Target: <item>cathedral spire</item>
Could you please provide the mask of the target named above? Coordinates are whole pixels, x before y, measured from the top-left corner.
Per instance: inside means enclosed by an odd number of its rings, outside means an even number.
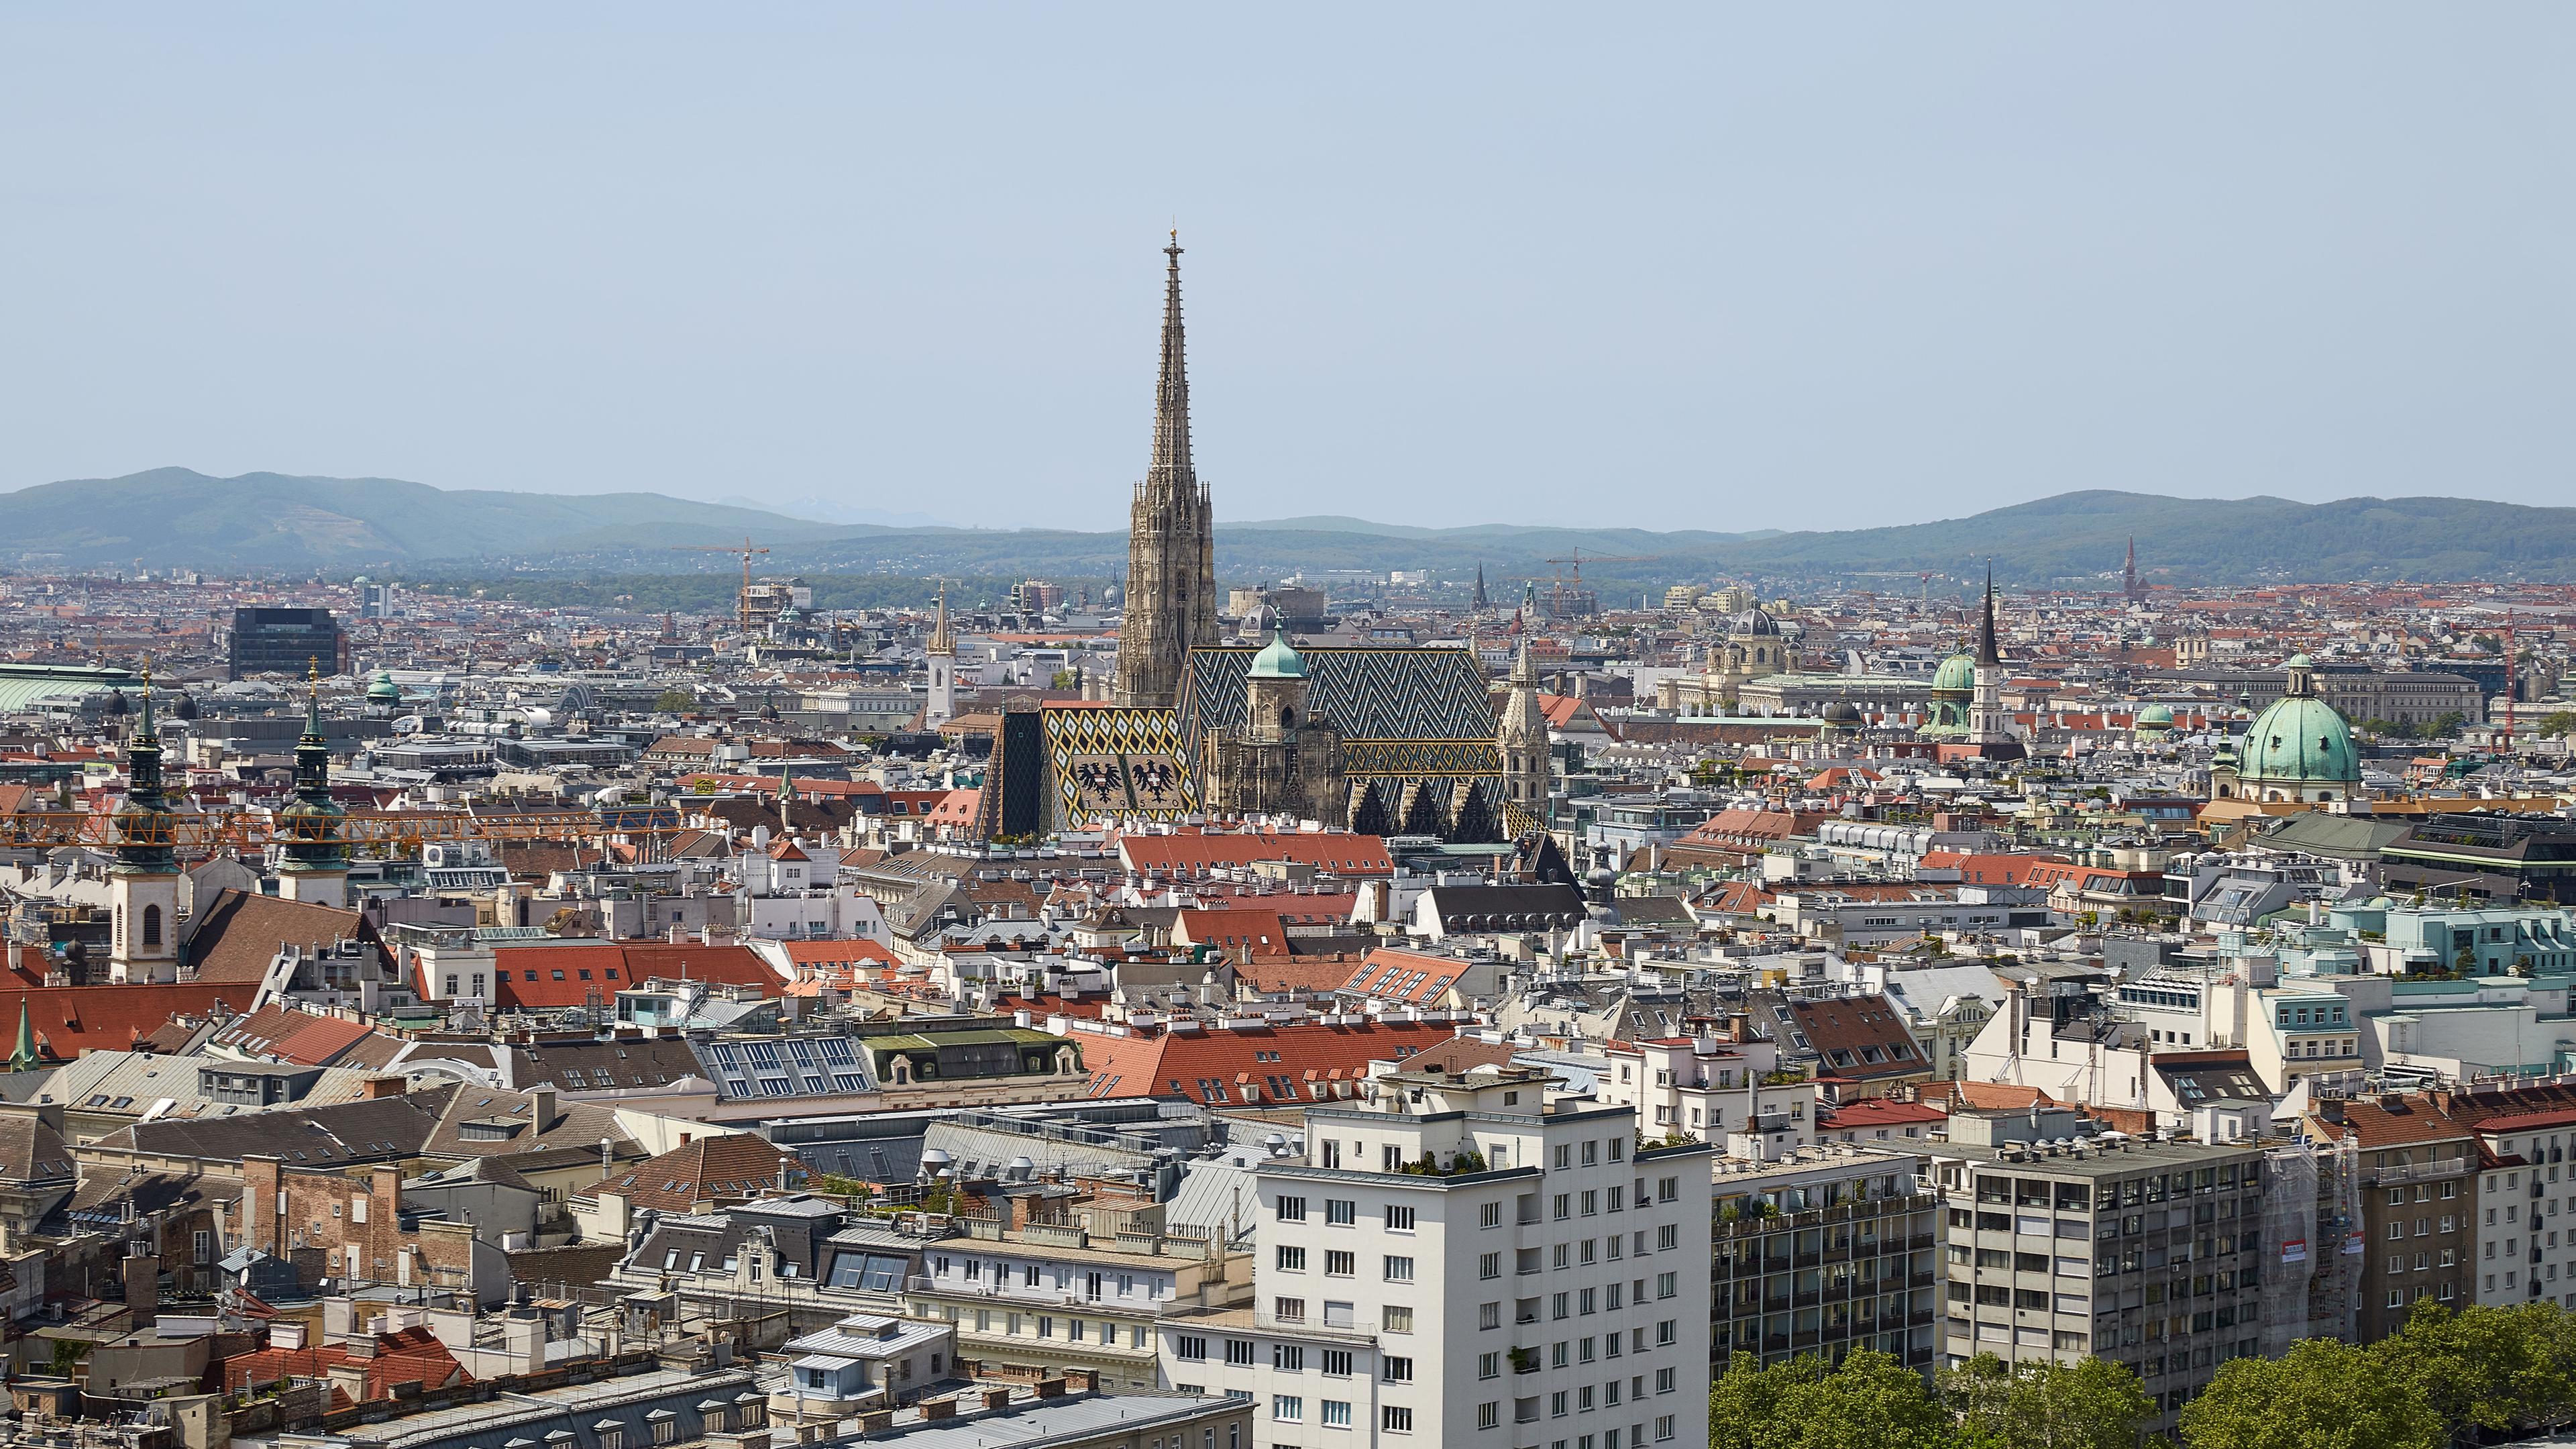
[[[1990,560],[1988,567],[1984,593],[1982,618],[1976,660],[1979,665],[2000,665],[2001,660],[1996,632],[1992,568]]]
[[[1548,753],[1548,729],[1529,638],[1525,634],[1519,643],[1496,738],[1502,765],[1503,784],[1506,799],[1537,815],[1543,815],[1550,788]]]
[[[1130,706],[1167,707],[1176,699],[1191,649],[1218,644],[1211,499],[1195,473],[1189,427],[1188,388],[1178,266],[1181,252],[1175,231],[1167,248],[1166,303],[1157,380],[1153,445],[1147,477],[1132,490],[1130,550],[1117,664],[1117,701]]]
[[[1156,397],[1153,446],[1147,481],[1148,492],[1167,490],[1195,492],[1196,486],[1189,427],[1189,405],[1179,267],[1180,249],[1175,228],[1167,248],[1167,286]]]

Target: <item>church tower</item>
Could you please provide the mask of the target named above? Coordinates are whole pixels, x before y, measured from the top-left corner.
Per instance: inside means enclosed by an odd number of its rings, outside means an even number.
[[[1191,455],[1177,232],[1167,249],[1167,290],[1156,398],[1154,435],[1148,475],[1136,488],[1131,504],[1130,557],[1117,665],[1116,702],[1132,706],[1169,706],[1175,701],[1184,664],[1190,648],[1218,643],[1210,497],[1197,479]]]
[[[1972,745],[1989,746],[2012,742],[2009,720],[2002,703],[2002,691],[2008,674],[2000,655],[1996,629],[1992,572],[1989,564],[1979,640],[1975,658],[1973,692],[1970,709],[1968,739]]]
[[[161,747],[157,735],[148,665],[144,677],[141,725],[127,741],[128,794],[115,813],[115,859],[109,879],[112,926],[110,980],[119,983],[174,983],[177,971],[177,893],[179,878],[174,846],[176,818],[164,796]]]
[[[1497,738],[1502,767],[1504,800],[1524,807],[1536,817],[1546,817],[1550,778],[1547,723],[1539,698],[1538,681],[1526,638],[1518,649]]]
[[[295,801],[279,812],[284,858],[278,875],[281,898],[346,908],[348,868],[342,827],[345,811],[330,794],[329,755],[318,715],[318,661],[308,666],[308,722],[295,750]]]
[[[933,728],[954,718],[956,701],[956,642],[946,601],[944,580],[939,590],[935,621],[926,650],[928,685],[924,724]]]

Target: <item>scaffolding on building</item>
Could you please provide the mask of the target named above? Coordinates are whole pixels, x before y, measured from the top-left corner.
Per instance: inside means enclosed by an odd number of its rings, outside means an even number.
[[[2277,1358],[2303,1337],[2352,1341],[2357,1333],[2358,1292],[2362,1271],[2360,1173],[2356,1140],[2348,1134],[2340,1140],[2320,1141],[2299,1137],[2268,1149],[2264,1159],[2262,1249],[2272,1267],[2264,1299],[2268,1306],[2261,1338],[2263,1356]]]

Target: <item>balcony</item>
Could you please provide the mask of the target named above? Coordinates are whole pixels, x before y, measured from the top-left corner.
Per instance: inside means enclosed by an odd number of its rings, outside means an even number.
[[[2381,1185],[2433,1180],[2467,1175],[2472,1171],[2475,1159],[2463,1156],[2421,1163],[2363,1168],[2362,1179],[2365,1185]]]
[[[1254,1325],[1260,1330],[1301,1335],[1369,1341],[1376,1340],[1378,1326],[1375,1320],[1350,1319],[1327,1322],[1323,1317],[1312,1315],[1286,1317],[1264,1310],[1255,1310]]]

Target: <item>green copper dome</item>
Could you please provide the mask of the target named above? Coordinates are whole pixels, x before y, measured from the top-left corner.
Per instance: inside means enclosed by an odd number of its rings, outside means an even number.
[[[2171,709],[2163,704],[2149,704],[2136,715],[2135,726],[2141,729],[2171,729],[2175,723],[2175,718]]]
[[[1283,626],[1279,626],[1272,641],[1255,656],[1249,672],[1252,678],[1302,679],[1308,676],[1304,658],[1287,642]]]
[[[374,674],[366,691],[366,698],[372,703],[400,703],[400,695],[398,687],[387,670],[380,669]]]
[[[1941,664],[1932,679],[1931,688],[1935,691],[1953,691],[1972,694],[1975,686],[1975,661],[1967,652],[1961,652],[1951,656]]]
[[[2339,712],[2319,697],[2293,694],[2277,700],[2256,717],[2245,736],[2239,773],[2246,779],[2273,782],[2357,782],[2361,773],[2349,726]]]

